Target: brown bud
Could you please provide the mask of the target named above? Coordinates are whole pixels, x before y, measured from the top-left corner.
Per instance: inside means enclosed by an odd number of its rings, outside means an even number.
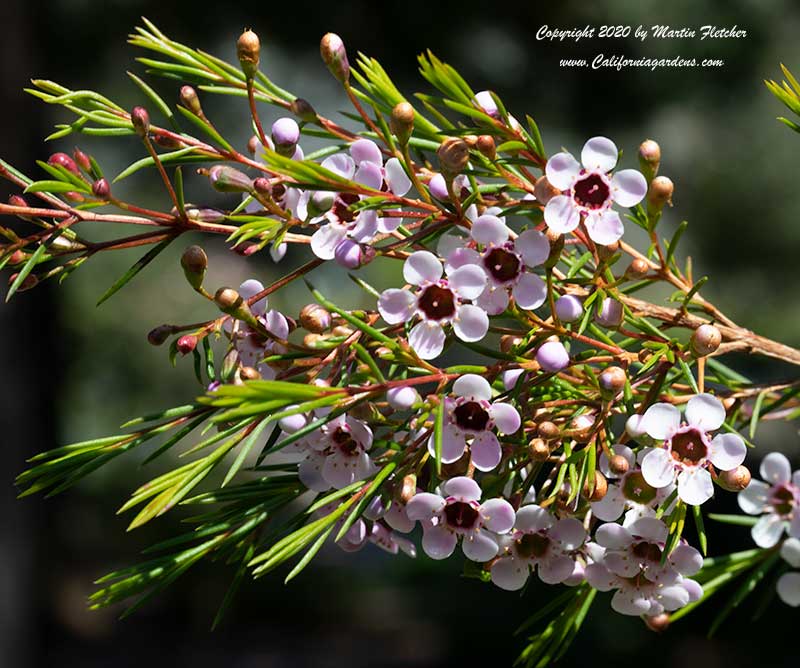
[[[252,154],[254,157],[261,147],[260,140],[257,135],[252,135],[248,141],[247,145],[247,149],[251,156]]]
[[[91,161],[88,155],[76,147],[73,152],[73,156],[76,163],[82,170],[86,172],[90,172],[92,168]]]
[[[217,306],[225,313],[233,313],[244,304],[244,301],[238,292],[231,288],[223,287],[218,289],[214,297],[214,300]]]
[[[208,265],[208,258],[204,250],[200,246],[194,245],[187,248],[181,256],[181,263],[186,279],[195,290],[199,289],[202,285]]]
[[[95,181],[92,185],[92,191],[95,196],[101,199],[107,199],[110,194],[110,187],[109,183],[106,178],[102,178]]]
[[[402,479],[402,484],[400,488],[399,495],[400,500],[405,504],[416,494],[417,484],[417,479],[415,474],[408,474]]]
[[[630,278],[637,279],[641,278],[647,274],[649,270],[649,266],[647,262],[640,258],[634,258],[626,270],[625,275]]]
[[[396,137],[401,146],[405,146],[408,142],[411,136],[414,125],[414,110],[410,103],[404,101],[399,103],[393,108],[390,119],[390,128],[392,132]]]
[[[80,172],[74,160],[65,153],[61,152],[50,155],[47,161],[49,165],[62,167],[72,173],[80,176]]]
[[[244,381],[255,380],[261,379],[261,373],[256,369],[252,367],[246,366],[239,369],[239,374],[240,378]]]
[[[641,143],[639,147],[638,154],[639,164],[642,172],[648,181],[655,177],[659,168],[661,157],[661,152],[659,144],[653,140],[648,139]]]
[[[736,492],[744,490],[749,484],[751,480],[751,474],[748,468],[741,464],[735,469],[728,471],[721,471],[718,476],[717,480],[721,487],[727,491]]]
[[[177,344],[177,349],[180,354],[185,355],[190,353],[195,350],[198,340],[196,336],[192,335],[184,335],[178,339]]]
[[[550,251],[547,259],[544,264],[545,267],[551,268],[555,266],[560,259],[565,243],[565,239],[564,235],[558,233],[548,229],[546,235],[550,244]]]
[[[350,68],[344,43],[340,37],[334,33],[327,33],[322,38],[320,44],[320,53],[323,60],[329,70],[337,80],[346,85],[349,83]]]
[[[500,339],[500,348],[501,352],[508,354],[514,348],[520,344],[522,340],[519,336],[513,335],[503,335]]]
[[[658,176],[651,181],[647,196],[648,210],[652,212],[660,212],[666,204],[672,207],[672,197],[674,189],[674,184],[668,177],[662,176]]]
[[[645,625],[651,630],[655,632],[660,633],[666,630],[670,623],[670,618],[668,613],[665,612],[654,616],[648,616],[644,617]]]
[[[588,442],[594,428],[595,420],[594,415],[587,413],[575,417],[570,423],[569,436],[579,443],[583,443]]]
[[[184,147],[184,144],[178,139],[174,137],[164,134],[157,134],[152,137],[153,141],[158,145],[164,148],[171,149],[176,149]]]
[[[624,370],[617,366],[609,366],[602,371],[599,376],[599,382],[601,389],[614,394],[618,393],[625,387],[627,376]]]
[[[702,324],[693,333],[690,339],[690,348],[692,353],[697,357],[703,357],[714,353],[719,347],[722,341],[722,336],[720,330],[712,324]]]
[[[166,341],[173,332],[172,326],[164,324],[153,329],[147,334],[147,339],[150,344],[154,346],[160,346]]]
[[[545,440],[551,440],[557,438],[560,434],[560,430],[556,424],[550,421],[544,421],[538,424],[538,435]]]
[[[496,157],[496,147],[494,138],[490,135],[481,135],[477,138],[476,147],[479,152],[490,160],[494,160]]]
[[[541,176],[536,181],[534,187],[534,195],[539,202],[543,205],[545,205],[554,197],[560,194],[562,192],[550,183],[546,176]]]
[[[256,33],[250,30],[246,30],[240,36],[237,41],[237,56],[243,71],[248,80],[252,80],[258,69],[260,58],[260,41]]]
[[[550,455],[550,449],[546,442],[541,438],[534,438],[530,443],[531,458],[535,461],[540,461],[538,462],[546,461]]]
[[[637,353],[637,358],[640,363],[644,364],[649,360],[653,353],[649,349],[643,348]]]
[[[331,313],[318,304],[313,303],[304,306],[299,315],[300,325],[305,329],[311,332],[319,334],[329,329],[332,323]]]
[[[340,324],[332,329],[332,334],[337,337],[348,337],[352,335],[354,331],[352,327],[345,325]]]
[[[317,119],[317,114],[312,105],[306,100],[302,98],[295,98],[290,105],[290,111],[302,121],[306,123],[316,123]]]
[[[148,111],[144,107],[136,106],[131,110],[131,120],[134,130],[139,137],[144,138],[148,135],[150,128],[150,119]]]
[[[467,165],[469,160],[469,148],[467,143],[463,139],[451,137],[444,140],[440,145],[437,151],[437,155],[439,159],[441,170],[447,180],[461,173]]]
[[[621,476],[628,472],[629,468],[629,462],[624,456],[614,454],[609,459],[609,470],[616,475]]]
[[[184,85],[180,90],[179,97],[181,105],[198,117],[202,119],[206,117],[205,116],[196,91],[192,86]]]
[[[214,165],[208,172],[209,178],[213,187],[220,192],[250,192],[253,187],[253,181],[244,173],[234,168],[227,165]]]
[[[303,338],[303,345],[307,348],[316,349],[324,346],[328,338],[316,333],[308,333]]]
[[[594,477],[594,488],[590,491],[589,480],[586,481],[583,488],[583,494],[589,501],[594,502],[602,500],[605,496],[608,490],[608,484],[606,478],[601,472],[596,470]]]

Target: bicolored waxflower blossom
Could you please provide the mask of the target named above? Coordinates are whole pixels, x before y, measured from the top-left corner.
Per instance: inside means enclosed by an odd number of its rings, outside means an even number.
[[[491,315],[498,315],[506,310],[511,295],[519,308],[531,310],[540,307],[546,299],[547,291],[546,284],[540,277],[529,270],[541,265],[547,260],[550,250],[549,242],[544,234],[536,230],[526,230],[512,240],[511,232],[501,217],[486,213],[474,220],[470,230],[470,239],[466,240],[453,234],[443,235],[438,246],[438,252],[446,261],[448,267],[456,268],[469,264],[480,266],[487,276],[487,285],[475,303]]]
[[[590,237],[596,243],[603,245],[610,244],[620,239],[624,232],[624,226],[618,213],[611,208],[615,203],[623,207],[633,207],[643,199],[647,192],[647,181],[641,173],[633,169],[625,169],[610,175],[617,163],[618,151],[616,146],[610,139],[599,136],[590,139],[583,145],[580,163],[569,152],[561,152],[554,155],[547,161],[545,172],[548,182],[563,192],[548,201],[544,210],[544,219],[550,229],[558,233],[567,233],[576,229],[583,219]]]
[[[373,443],[373,433],[365,422],[345,414],[333,419],[298,443],[298,448],[305,448],[306,458],[299,463],[299,478],[304,485],[313,491],[326,491],[331,488],[340,489],[365,478],[376,471],[375,466],[368,455]]]
[[[311,236],[311,248],[316,256],[325,260],[335,259],[337,247],[347,239],[357,243],[364,243],[373,239],[377,234],[391,232],[401,224],[403,218],[397,217],[381,218],[376,210],[353,211],[349,208],[363,197],[351,193],[335,193],[329,209],[323,214],[310,219],[311,223],[325,221]],[[342,153],[330,156],[322,162],[322,166],[342,177],[378,191],[390,192],[399,196],[405,195],[411,187],[411,182],[398,158],[391,158],[384,165],[382,153],[377,144],[367,139],[359,139],[350,145],[350,155]],[[301,199],[298,205],[299,217],[304,218],[309,214],[309,204],[315,195],[310,191]]]
[[[548,584],[555,584],[566,582],[574,575],[576,570],[582,571],[582,565],[575,560],[588,535],[581,522],[574,518],[557,519],[551,512],[535,504],[521,506],[517,512],[513,532],[504,539],[504,548],[500,556],[493,563],[491,569],[491,581],[500,588],[511,591],[521,589],[526,583],[531,571],[536,570],[541,581]]]
[[[444,326],[451,325],[457,337],[466,342],[480,341],[488,331],[489,321],[486,312],[478,306],[464,303],[465,300],[475,300],[485,288],[487,277],[480,267],[468,264],[448,271],[445,278],[443,266],[439,258],[429,251],[416,251],[407,258],[403,267],[403,274],[406,281],[417,289],[388,289],[382,292],[378,301],[378,310],[385,321],[390,324],[406,323],[416,318],[420,321],[411,329],[408,338],[409,343],[422,360],[434,359],[442,352],[445,341]]]
[[[726,410],[718,398],[708,394],[697,394],[688,401],[683,423],[679,409],[669,403],[657,403],[649,407],[637,424],[637,428],[662,444],[649,451],[641,460],[641,469],[646,482],[657,489],[663,488],[677,481],[678,496],[689,505],[700,505],[712,497],[713,493],[712,477],[708,469],[712,465],[722,471],[734,470],[745,460],[746,447],[740,435],[728,433],[718,434],[712,438],[710,433],[720,427],[725,420]]]
[[[460,538],[464,555],[472,561],[485,562],[495,557],[499,550],[499,534],[507,533],[514,526],[515,514],[513,507],[503,498],[495,498],[481,503],[482,489],[473,479],[462,476],[447,480],[441,487],[442,494],[419,492],[409,500],[406,506],[406,514],[411,521],[421,521],[423,528],[422,548],[431,559],[442,560],[452,555]]]
[[[521,426],[521,419],[517,410],[509,404],[501,401],[492,401],[492,391],[487,379],[475,374],[466,374],[454,381],[452,396],[445,398],[445,423],[442,434],[442,444],[441,461],[446,464],[457,462],[461,458],[469,443],[471,461],[479,471],[492,471],[500,462],[502,455],[500,442],[495,434],[495,430],[504,434],[514,434]],[[435,439],[433,433],[428,440],[428,451],[435,457]]]
[[[614,455],[622,456],[628,462],[628,470],[621,476],[610,469],[608,456],[603,452],[600,456],[598,464],[600,470],[609,482],[606,494],[600,501],[592,502],[591,507],[593,515],[604,522],[614,522],[624,515],[623,526],[627,526],[642,517],[655,515],[655,508],[666,500],[674,489],[674,485],[668,485],[658,489],[647,483],[637,462],[637,457],[629,447],[622,444],[615,444],[610,447]],[[638,454],[639,463],[651,449],[645,448]]]
[[[793,607],[800,607],[800,572],[795,571],[785,573],[780,576],[776,584],[776,590],[779,597],[786,604]],[[800,569],[800,539],[792,537],[785,540],[781,546],[780,553],[781,557],[793,568]]]
[[[681,577],[694,575],[702,568],[703,560],[701,554],[687,543],[683,541],[673,549],[662,563],[663,555],[669,531],[665,523],[653,517],[641,517],[626,527],[615,523],[600,524],[595,533],[595,542],[604,549],[602,563],[612,574],[625,578],[640,576],[656,584],[671,585],[680,581]]]
[[[785,531],[793,538],[800,538],[800,470],[792,472],[789,460],[782,453],[774,452],[766,455],[760,464],[760,474],[763,480],[752,480],[748,486],[737,495],[739,506],[748,515],[762,515],[751,530],[752,539],[759,547],[768,548],[775,546]]]
[[[239,358],[243,365],[256,368],[264,379],[271,380],[275,378],[277,371],[261,360],[270,355],[286,353],[286,349],[283,345],[255,331],[243,322],[238,322],[235,327],[227,320],[223,326],[233,338],[234,346],[238,352]],[[289,325],[287,319],[279,311],[268,309],[268,301],[266,297],[250,305],[250,309],[253,314],[264,326],[266,330],[279,339],[286,340],[289,334]],[[238,292],[243,299],[247,300],[264,290],[263,284],[255,279],[248,279],[239,286]]]

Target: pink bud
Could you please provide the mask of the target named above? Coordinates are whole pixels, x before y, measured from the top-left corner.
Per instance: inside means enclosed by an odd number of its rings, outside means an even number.
[[[177,349],[180,354],[185,355],[190,353],[195,350],[198,341],[196,336],[192,335],[184,335],[178,339],[177,344]]]
[[[60,152],[51,155],[48,159],[48,164],[55,166],[60,166],[77,175],[81,174],[74,160],[64,152]]]
[[[569,366],[570,360],[569,354],[563,344],[557,341],[548,341],[541,345],[537,351],[536,356],[536,360],[542,369],[549,372],[558,372]]]

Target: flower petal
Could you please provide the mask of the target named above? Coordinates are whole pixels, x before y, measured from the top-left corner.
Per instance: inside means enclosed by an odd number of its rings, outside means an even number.
[[[719,428],[723,423],[725,418],[726,412],[724,407],[719,399],[709,394],[705,393],[696,395],[689,400],[686,407],[686,419],[687,423],[706,431],[713,431]]]
[[[780,553],[781,557],[791,566],[794,568],[800,568],[800,541],[796,538],[787,538],[781,546]]]
[[[537,573],[541,581],[547,584],[557,584],[562,582],[568,578],[572,573],[574,566],[574,561],[568,556],[562,555],[557,557],[546,559],[538,562]]]
[[[241,284],[238,291],[240,295],[244,300],[248,300],[265,289],[263,285],[260,281],[253,279],[248,279]],[[268,305],[268,300],[266,297],[250,305],[251,310],[256,316],[265,314]]]
[[[376,143],[368,139],[361,138],[357,140],[350,145],[350,153],[356,164],[360,164],[364,162],[372,163],[381,166],[383,162],[381,150]]]
[[[709,459],[714,466],[720,470],[725,471],[733,470],[741,464],[745,459],[747,449],[741,437],[736,434],[728,433],[719,434],[712,439],[709,450]]]
[[[499,498],[495,498],[489,500],[482,504],[482,513],[485,527],[494,532],[500,534],[504,534],[511,530],[515,523],[515,513],[513,508],[505,499]]]
[[[526,272],[520,276],[517,283],[512,290],[512,294],[517,305],[521,308],[528,310],[536,309],[544,303],[547,297],[547,288],[545,283],[538,275]]]
[[[503,221],[499,217],[491,215],[482,215],[475,220],[472,226],[470,234],[477,243],[484,245],[500,245],[509,239],[509,230]]]
[[[433,283],[439,280],[443,272],[442,264],[434,254],[428,251],[416,251],[409,256],[404,263],[403,268],[403,275],[406,282],[415,285],[421,285],[426,282]]]
[[[466,264],[450,272],[448,276],[449,285],[461,298],[470,300],[475,299],[482,293],[486,285],[487,280],[486,275],[482,268],[474,264]]]
[[[489,401],[492,395],[491,387],[489,383],[484,377],[477,374],[465,374],[456,379],[453,385],[453,394],[458,397]]]
[[[531,268],[541,265],[548,259],[550,252],[550,244],[545,234],[534,229],[529,229],[521,233],[514,242],[514,248],[521,256],[525,265]]]
[[[385,165],[385,178],[390,190],[393,194],[401,197],[407,194],[411,187],[412,183],[401,163],[397,158],[390,158]]]
[[[474,437],[470,447],[471,455],[471,461],[477,469],[484,472],[493,470],[500,463],[502,456],[502,449],[496,436],[491,432],[483,432]]]
[[[484,338],[488,330],[489,322],[487,314],[477,306],[471,305],[462,305],[457,309],[456,318],[453,324],[453,329],[460,340],[467,342],[474,342],[479,341]]]
[[[697,506],[702,504],[713,496],[713,484],[710,473],[705,469],[683,470],[678,477],[678,496],[685,502],[690,505]]]
[[[776,584],[776,588],[778,595],[784,603],[792,607],[796,607],[800,606],[800,573],[796,572],[790,572],[782,575],[778,580]]]
[[[763,513],[767,508],[770,486],[762,481],[756,480],[751,480],[748,486],[743,490],[737,494],[737,501],[740,508],[746,513],[752,515],[757,515]]]
[[[446,260],[446,262],[449,262],[449,255],[455,251],[464,248],[467,241],[464,237],[454,233],[447,232],[440,237],[438,241],[436,250],[438,255]]]
[[[497,541],[487,530],[480,530],[464,535],[462,543],[462,549],[466,557],[471,560],[477,562],[485,562],[490,560],[497,555],[499,548]]]
[[[508,291],[503,287],[495,287],[488,284],[479,297],[475,300],[475,304],[489,315],[498,315],[503,313],[507,308],[509,301]]]
[[[516,408],[507,403],[498,401],[492,404],[489,409],[489,413],[497,428],[502,434],[513,434],[518,430],[521,424],[521,419],[519,413]]]
[[[515,528],[526,533],[535,533],[552,527],[556,520],[552,513],[541,507],[535,504],[530,504],[521,507],[516,514]]]
[[[351,180],[355,172],[356,165],[353,159],[348,154],[340,153],[327,157],[321,164],[321,166],[348,180]]]
[[[342,226],[330,224],[326,224],[318,228],[311,237],[310,245],[313,252],[318,258],[325,260],[334,260],[336,248],[342,240],[346,238],[347,230]]]
[[[590,213],[586,218],[585,222],[589,236],[596,243],[602,245],[607,245],[612,244],[620,239],[624,233],[624,225],[618,213],[612,210],[600,211],[602,212]]]
[[[697,573],[703,567],[703,558],[699,551],[685,543],[680,543],[669,556],[669,561],[680,574],[686,576],[691,576]]]
[[[607,523],[598,527],[595,533],[595,541],[604,548],[611,550],[616,550],[625,548],[630,545],[633,539],[632,535],[626,528],[614,523]]]
[[[666,541],[668,534],[668,530],[664,522],[653,517],[642,517],[634,522],[628,527],[628,531],[634,536],[652,542],[661,543]]]
[[[353,180],[369,189],[376,190],[380,190],[383,184],[383,172],[381,166],[372,162],[365,161],[360,163]]]
[[[551,199],[545,207],[544,214],[545,221],[549,229],[557,233],[565,233],[570,232],[577,228],[580,221],[580,215],[578,211],[575,207],[571,198],[563,195],[559,195]]]
[[[507,591],[515,591],[521,589],[525,584],[529,576],[529,566],[527,561],[509,556],[498,559],[492,564],[491,571],[491,580],[497,586]]]
[[[612,177],[611,182],[612,196],[615,202],[624,207],[632,207],[639,203],[645,196],[648,188],[646,179],[639,171],[632,169],[626,169],[616,172]]]
[[[646,614],[650,611],[651,605],[650,600],[637,590],[621,590],[616,592],[612,598],[611,605],[612,609],[621,614],[631,616],[638,616]]]
[[[616,166],[618,155],[618,151],[616,145],[608,138],[601,136],[597,136],[588,140],[584,145],[581,154],[581,161],[584,167],[588,170],[599,170],[605,173],[610,171]]]
[[[382,318],[389,324],[398,324],[406,322],[413,316],[416,306],[416,298],[410,291],[394,288],[390,288],[381,293],[377,306]]]
[[[606,522],[615,522],[623,513],[625,508],[626,500],[618,486],[614,485],[609,485],[605,496],[599,501],[591,503],[592,514],[599,519]]]
[[[766,455],[763,459],[760,466],[760,474],[762,479],[772,484],[788,483],[791,478],[791,469],[789,461],[782,453],[777,452],[773,452]]]
[[[767,514],[760,517],[756,524],[751,529],[751,535],[756,545],[762,548],[770,548],[777,544],[783,534],[784,528],[784,522],[778,515],[772,514]]]
[[[455,549],[457,542],[457,538],[455,534],[439,526],[434,526],[423,531],[422,547],[426,554],[431,558],[437,560],[445,559],[452,555]]]
[[[469,248],[455,248],[447,254],[442,253],[440,244],[438,251],[440,256],[446,257],[445,266],[445,271],[448,275],[460,267],[467,265],[481,265],[481,256],[476,250]]]
[[[639,428],[644,430],[648,435],[657,440],[665,440],[670,437],[675,430],[680,426],[680,411],[674,406],[667,403],[656,403],[649,407],[642,417]]]
[[[611,446],[611,450],[614,455],[622,456],[628,464],[629,471],[636,467],[636,457],[630,447],[618,443]],[[598,464],[600,470],[606,478],[619,478],[621,476],[611,471],[609,467],[609,460],[605,452],[601,452]]]
[[[656,488],[664,487],[674,482],[675,476],[675,470],[674,463],[668,452],[661,448],[653,448],[643,459],[641,465],[642,474],[646,482],[650,485]]]
[[[428,187],[432,196],[440,200],[449,200],[449,195],[447,187],[447,183],[444,177],[441,173],[437,173],[429,180]]]
[[[442,489],[447,496],[456,498],[462,501],[478,501],[483,493],[477,482],[470,478],[465,476],[459,476],[450,479],[443,484]]]
[[[438,323],[428,322],[420,322],[412,328],[408,336],[409,345],[414,349],[421,359],[428,360],[436,358],[443,350],[445,339],[445,335],[442,328]]]
[[[441,462],[447,464],[455,462],[460,459],[464,452],[466,447],[466,441],[463,433],[455,429],[451,426],[447,426],[443,429],[442,436],[442,441]],[[430,456],[435,459],[435,436],[431,434],[427,445]]]
[[[330,490],[331,486],[322,476],[322,468],[325,457],[315,452],[311,452],[307,458],[300,462],[298,469],[298,475],[300,480],[308,489],[319,492]]]
[[[445,504],[445,499],[436,494],[425,492],[420,492],[413,496],[406,504],[406,514],[409,520],[414,521],[425,521],[430,520],[435,517],[444,510]]]
[[[576,550],[583,544],[586,539],[587,535],[582,523],[575,518],[566,518],[558,521],[549,531],[548,535],[553,539],[559,542],[565,551],[571,551]],[[572,569],[570,566],[570,573]]]
[[[547,180],[556,188],[560,190],[566,190],[571,188],[574,182],[581,169],[580,163],[568,152],[559,152],[550,157],[546,164],[545,173]]]

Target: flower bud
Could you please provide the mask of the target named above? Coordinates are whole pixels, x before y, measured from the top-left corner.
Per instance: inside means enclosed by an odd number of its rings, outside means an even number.
[[[29,274],[22,282],[20,286],[17,289],[18,292],[22,292],[33,288],[40,282],[37,276],[33,274]],[[20,273],[13,273],[9,278],[9,285],[13,284],[18,277]]]
[[[608,490],[608,484],[604,475],[599,471],[595,470],[594,481],[594,488],[590,491],[589,481],[587,478],[583,488],[583,495],[591,502],[597,502],[601,500],[605,497]]]
[[[627,278],[638,279],[643,277],[649,272],[649,266],[647,262],[640,258],[634,258],[631,262],[626,270],[625,275]]]
[[[722,341],[722,336],[720,330],[712,324],[703,324],[696,329],[691,336],[690,341],[690,349],[694,356],[699,357],[704,357],[713,353],[718,349]]]
[[[405,504],[416,494],[417,486],[417,479],[415,474],[408,474],[403,478],[399,496],[401,501]]]
[[[573,418],[569,425],[569,435],[579,443],[584,443],[588,441],[595,427],[595,418],[593,414],[589,413],[585,413]]]
[[[271,129],[271,135],[276,151],[283,156],[290,157],[294,154],[295,149],[300,137],[300,130],[296,121],[293,118],[283,117],[274,122]]]
[[[674,184],[668,177],[662,176],[658,176],[651,181],[647,195],[648,211],[653,212],[660,212],[666,203],[672,206],[672,197],[674,189]]]
[[[110,187],[109,182],[104,177],[93,182],[92,187],[92,193],[97,197],[101,199],[107,199],[110,195]]]
[[[477,150],[483,155],[490,160],[494,160],[496,157],[496,147],[494,138],[490,135],[480,135],[477,139],[476,146]]]
[[[561,194],[560,190],[551,184],[545,176],[541,176],[536,181],[534,187],[534,197],[543,205],[545,205],[554,197]]]
[[[371,246],[365,245],[361,245],[348,239],[345,239],[337,245],[334,256],[337,263],[348,269],[356,269],[369,263],[375,257],[375,251]]]
[[[178,139],[174,137],[168,135],[162,134],[156,134],[152,139],[156,144],[164,148],[169,149],[178,149],[184,147],[184,144]]]
[[[180,104],[196,116],[200,118],[205,118],[205,116],[196,91],[192,86],[184,85],[180,90],[179,96]]]
[[[234,348],[227,353],[223,359],[220,373],[221,379],[226,382],[232,379],[239,365],[239,352]]]
[[[743,465],[741,465],[734,469],[729,471],[721,471],[718,476],[717,481],[722,488],[728,491],[737,492],[744,490],[750,484],[751,478],[751,474],[748,468]]]
[[[322,38],[320,44],[320,53],[323,60],[329,70],[338,81],[346,85],[349,83],[350,68],[344,43],[340,37],[334,33],[327,33]]]
[[[608,260],[614,256],[619,250],[620,245],[619,241],[615,241],[610,244],[601,245],[597,243],[596,247],[598,254],[599,259],[604,261]]]
[[[564,345],[558,341],[547,341],[539,347],[536,353],[536,360],[542,369],[549,372],[558,372],[566,368],[570,363],[570,357]]]
[[[59,152],[51,155],[48,159],[48,164],[54,166],[60,166],[72,173],[80,176],[80,172],[74,160],[65,153]]]
[[[661,152],[659,144],[653,140],[648,139],[641,143],[638,150],[638,159],[641,170],[645,177],[648,181],[652,180],[656,175],[659,168],[661,157]]]
[[[308,207],[309,215],[314,216],[318,216],[330,210],[334,203],[335,198],[334,193],[327,191],[315,191],[311,196],[308,202]]]
[[[308,331],[319,334],[331,328],[332,320],[330,312],[318,304],[313,303],[305,305],[300,312],[299,317],[301,326]]]
[[[413,406],[421,401],[421,397],[415,388],[411,386],[393,387],[387,391],[387,400],[390,406],[394,409],[400,411],[408,410]]]
[[[11,255],[9,259],[9,265],[17,265],[27,260],[29,256],[22,250],[19,249],[14,251]]]
[[[136,106],[131,110],[131,121],[135,132],[139,137],[144,138],[148,135],[150,128],[150,119],[148,111],[144,107]]]
[[[63,194],[64,198],[69,201],[77,203],[84,202],[86,198],[80,193],[75,191],[69,191],[64,193]]]
[[[627,378],[625,371],[621,368],[617,366],[609,366],[600,373],[599,378],[599,384],[601,389],[614,395],[621,391],[625,386]]]
[[[25,198],[19,195],[13,194],[15,195],[10,195],[8,201],[11,206],[22,207],[28,207],[28,203]]]
[[[214,300],[219,309],[225,313],[233,315],[240,309],[246,305],[243,299],[237,291],[231,288],[225,287],[218,289],[214,297]]]
[[[73,152],[73,156],[76,164],[85,172],[90,172],[92,168],[91,161],[88,155],[76,147]]]
[[[600,311],[595,316],[595,321],[601,325],[610,328],[616,328],[621,325],[624,317],[624,312],[621,302],[608,297],[602,300]]]
[[[244,173],[234,168],[227,165],[215,165],[207,172],[212,185],[215,189],[221,192],[250,192],[253,188],[253,181]]]
[[[252,135],[249,139],[247,145],[247,149],[250,155],[255,156],[256,154],[262,147],[259,137],[256,135]]]
[[[538,424],[537,432],[540,437],[546,440],[552,440],[557,438],[560,434],[560,429],[555,423],[546,420]]]
[[[237,56],[243,71],[248,80],[252,80],[258,70],[260,58],[260,41],[256,33],[250,30],[246,30],[240,36],[237,41]]]
[[[461,173],[467,165],[469,160],[469,148],[467,143],[461,138],[450,137],[445,139],[440,145],[436,152],[439,159],[441,170],[445,178],[452,177]]]
[[[576,296],[567,294],[559,297],[555,303],[555,311],[558,318],[561,322],[571,323],[579,321],[583,315],[583,305],[581,300]]]
[[[615,454],[609,458],[609,470],[616,475],[621,476],[628,472],[630,466],[628,460],[624,456]]]
[[[503,335],[500,339],[500,351],[507,354],[522,342],[521,337],[514,335]]]
[[[208,259],[204,250],[200,246],[194,245],[187,248],[181,256],[181,264],[185,276],[190,285],[196,290],[201,287],[205,276],[208,264]]]
[[[657,615],[651,616],[645,616],[644,619],[646,626],[651,630],[658,633],[664,632],[668,627],[670,623],[670,618],[668,613],[664,612]]]
[[[186,209],[186,215],[191,220],[210,223],[215,223],[223,221],[226,216],[222,211],[210,208],[201,208],[191,207]]]
[[[638,438],[646,434],[646,430],[642,428],[642,419],[643,415],[639,414],[632,414],[627,420],[625,426],[625,430],[632,438]]]
[[[447,182],[441,173],[437,173],[432,177],[428,183],[428,187],[432,196],[440,200],[449,200],[449,194],[447,188]]]
[[[307,123],[316,123],[317,119],[317,113],[309,102],[302,98],[295,98],[290,105],[290,111],[304,122]]]
[[[543,266],[547,268],[552,268],[559,262],[565,243],[565,239],[564,235],[548,229],[546,233],[546,236],[550,244],[550,249],[548,257]]]
[[[192,335],[184,335],[178,339],[177,344],[177,349],[180,354],[185,355],[190,353],[195,350],[198,341],[196,336]]]
[[[396,104],[392,111],[389,124],[391,131],[395,136],[401,146],[406,146],[413,131],[414,123],[414,110],[411,104],[404,101]]]
[[[172,326],[164,324],[153,329],[147,334],[147,339],[150,344],[154,346],[159,346],[166,342],[166,341],[173,332]]]
[[[243,381],[257,380],[262,378],[261,373],[256,369],[252,367],[246,366],[240,369],[239,372],[240,379]]]
[[[540,438],[534,438],[530,443],[530,453],[533,460],[540,462],[546,461],[550,455],[550,449],[544,439]]]

